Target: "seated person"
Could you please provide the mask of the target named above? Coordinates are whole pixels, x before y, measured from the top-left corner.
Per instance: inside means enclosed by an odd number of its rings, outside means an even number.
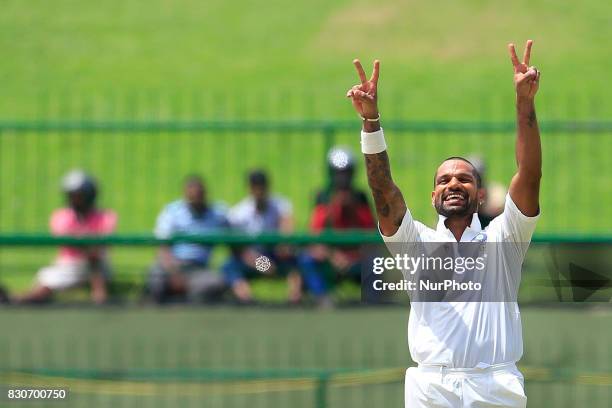
[[[223,267],[223,271],[237,298],[244,303],[252,301],[251,289],[247,279],[265,274],[286,274],[289,288],[289,301],[293,303],[298,302],[301,297],[301,277],[295,270],[295,258],[291,247],[284,245],[252,245],[247,247],[233,248],[231,257]],[[248,174],[249,195],[231,209],[228,214],[230,225],[237,230],[250,234],[257,234],[276,231],[284,233],[293,233],[293,220],[291,204],[282,197],[270,194],[268,178],[265,172],[261,170],[255,170]],[[269,269],[259,272],[256,266],[257,259],[264,255],[270,263]]]
[[[107,283],[110,276],[110,269],[105,248],[100,246],[62,246],[53,264],[43,268],[38,272],[35,286],[27,293],[16,298],[16,302],[41,302],[49,299],[54,292],[90,283],[92,300],[98,304],[107,301]],[[96,208],[97,185],[93,178],[79,170],[74,170],[66,175],[62,183],[62,189],[66,196],[68,207],[59,209],[53,212],[50,221],[50,229],[52,234],[56,236],[69,236],[74,237],[107,235],[114,232],[117,219],[115,212]]]
[[[147,284],[147,291],[154,301],[162,302],[175,298],[187,298],[191,300],[213,299],[221,295],[226,287],[220,276],[209,269],[209,262],[213,246],[194,243],[177,243],[172,245],[160,245],[157,262],[153,265],[150,271]],[[160,239],[168,239],[176,235],[199,235],[213,232],[228,226],[224,212],[220,206],[211,205],[207,202],[204,182],[199,176],[191,175],[186,178],[184,184],[184,198],[168,204],[162,211],[158,217],[155,229],[155,236]]]
[[[365,193],[355,188],[353,182],[355,167],[353,155],[349,150],[341,148],[333,148],[328,155],[328,161],[330,181],[329,187],[318,193],[315,207],[311,217],[310,228],[312,232],[319,233],[324,230],[371,229],[375,228],[375,221],[366,197]],[[362,252],[359,247],[333,247],[321,244],[315,244],[307,248],[299,258],[299,264],[306,288],[315,296],[320,304],[325,306],[332,304],[328,295],[330,281],[336,281],[346,277],[359,283],[361,275],[361,269],[363,261]],[[329,273],[329,267],[333,268],[333,273]]]

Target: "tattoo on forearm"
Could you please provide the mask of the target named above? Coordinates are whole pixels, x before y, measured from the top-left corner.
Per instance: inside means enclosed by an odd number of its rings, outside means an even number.
[[[385,199],[383,192],[380,190],[372,187],[372,191],[376,207],[377,213],[382,217],[388,217],[390,210],[389,206]]]
[[[528,125],[530,128],[534,128],[537,124],[537,119],[535,110],[531,110],[529,113],[528,118]]]
[[[372,191],[377,213],[382,218],[392,218],[394,223],[398,226],[401,224],[406,208],[403,197],[400,190],[394,183],[391,176],[390,167],[388,156],[386,151],[375,154],[365,154],[368,183]]]
[[[381,153],[365,155],[368,181],[371,186],[385,186],[392,182],[390,171],[389,159],[386,151],[381,152]]]

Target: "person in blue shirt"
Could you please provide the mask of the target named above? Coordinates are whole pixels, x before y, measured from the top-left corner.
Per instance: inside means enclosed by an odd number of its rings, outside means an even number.
[[[193,243],[178,243],[171,245],[164,245],[160,246],[157,260],[150,270],[147,285],[147,291],[154,301],[163,302],[176,297],[186,297],[191,300],[209,299],[220,296],[224,291],[226,286],[222,277],[210,270],[209,265],[212,250],[212,246]],[[200,235],[217,231],[228,227],[225,211],[220,205],[212,205],[207,202],[205,184],[201,177],[194,175],[186,177],[184,184],[184,197],[165,206],[157,218],[155,230],[155,236],[160,239],[167,239],[177,235]]]

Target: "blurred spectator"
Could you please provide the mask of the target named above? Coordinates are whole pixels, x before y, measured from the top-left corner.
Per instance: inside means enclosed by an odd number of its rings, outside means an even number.
[[[317,194],[316,205],[311,217],[310,228],[312,232],[319,233],[324,230],[371,229],[375,228],[375,223],[373,215],[364,192],[356,189],[353,185],[355,166],[354,158],[350,150],[342,148],[332,148],[328,154],[329,186]],[[332,304],[328,295],[330,281],[336,281],[340,279],[350,279],[360,283],[362,263],[365,261],[359,247],[348,247],[336,248],[320,244],[309,246],[299,258],[299,265],[307,288],[317,299],[322,306]]]
[[[301,277],[296,270],[296,261],[291,247],[279,244],[277,245],[254,245],[233,249],[231,258],[223,267],[223,271],[237,298],[243,302],[252,302],[252,294],[248,280],[263,275],[286,275],[288,283],[288,297],[290,302],[294,303],[299,301],[301,297]],[[254,170],[248,174],[247,180],[250,194],[229,211],[228,217],[232,227],[248,234],[257,234],[268,232],[292,233],[294,228],[291,202],[279,196],[270,194],[268,176],[261,170]],[[270,262],[269,266],[260,272],[255,266],[258,259],[266,259]]]
[[[89,282],[91,287],[91,295],[93,302],[102,303],[107,300],[107,285],[110,275],[110,269],[105,248],[101,246],[82,246],[76,247],[62,246],[53,264],[43,268],[38,272],[35,286],[27,293],[17,298],[17,302],[41,302],[49,299],[54,292],[78,286]],[[96,208],[96,201],[98,190],[97,184],[93,178],[81,170],[75,170],[68,173],[63,180],[62,189],[66,196],[68,207],[59,209],[53,212],[50,221],[50,229],[52,234],[56,236],[68,236],[75,237],[108,235],[114,232],[117,219],[115,212]]]
[[[154,301],[163,302],[176,298],[186,298],[190,300],[213,299],[221,295],[225,289],[225,285],[221,276],[208,268],[213,246],[194,243],[178,243],[171,245],[160,245],[157,262],[151,267],[147,284],[147,291]],[[167,205],[158,216],[155,231],[156,237],[160,239],[169,239],[176,235],[201,235],[228,227],[224,210],[218,205],[210,205],[207,200],[204,182],[199,176],[191,175],[186,178],[184,184],[184,198],[173,202]]]
[[[482,158],[476,155],[471,155],[468,159],[480,174],[482,182],[482,188],[484,191],[484,201],[483,205],[479,207],[478,216],[483,230],[492,220],[503,212],[507,190],[503,184],[489,180],[486,173],[486,166]]]

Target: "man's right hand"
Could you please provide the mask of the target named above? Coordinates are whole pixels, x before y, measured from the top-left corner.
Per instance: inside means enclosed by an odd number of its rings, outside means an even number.
[[[373,154],[365,153],[366,167],[368,182],[373,195],[379,222],[380,231],[387,236],[391,236],[395,234],[402,222],[407,210],[406,205],[400,190],[392,180],[389,161],[386,149]],[[363,132],[372,133],[381,130],[377,102],[377,91],[380,62],[375,59],[372,77],[368,80],[359,60],[355,59],[354,64],[360,79],[360,84],[353,86],[347,93],[347,97],[351,98],[354,107],[358,114],[364,119],[363,126]]]
[[[350,98],[355,109],[362,118],[369,119],[376,119],[379,115],[377,104],[377,87],[379,75],[379,70],[380,62],[377,60],[374,61],[374,66],[372,76],[368,81],[365,72],[359,60],[355,59],[353,62],[355,66],[360,79],[360,84],[354,86],[348,91],[346,96]]]

